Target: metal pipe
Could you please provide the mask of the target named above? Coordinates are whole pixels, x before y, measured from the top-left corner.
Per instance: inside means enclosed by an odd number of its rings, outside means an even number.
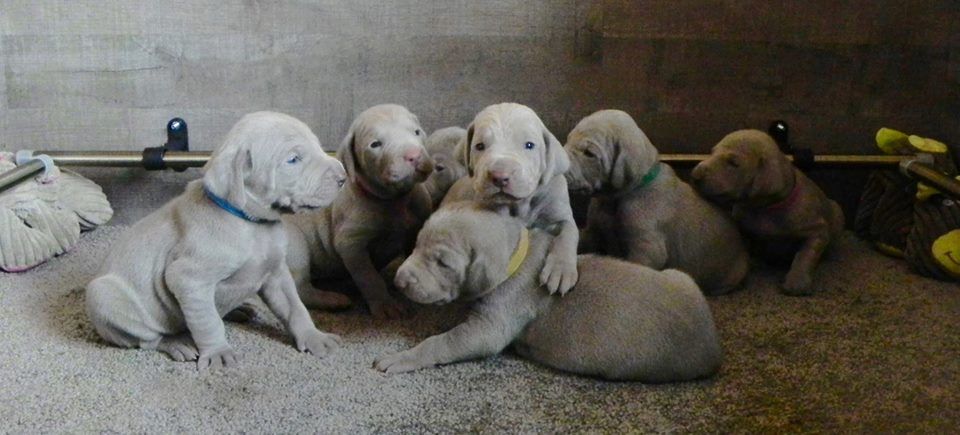
[[[925,163],[913,159],[906,160],[900,164],[901,173],[915,180],[923,182],[945,194],[957,200],[960,200],[960,181],[950,177],[933,167]]]
[[[33,160],[0,174],[0,192],[2,192],[8,188],[33,175],[44,170],[44,163],[38,160]]]
[[[144,152],[134,151],[42,151],[35,154],[48,154],[57,165],[64,166],[127,167],[144,167]],[[834,167],[890,168],[900,165],[902,161],[913,160],[914,156],[862,155],[815,155],[813,164]],[[211,153],[206,151],[178,151],[168,150],[163,155],[163,162],[167,168],[178,169],[203,166],[209,159]],[[43,166],[38,162],[32,162],[0,175],[0,192],[22,180],[42,170]],[[661,154],[661,161],[679,166],[692,166],[710,156],[706,154]],[[328,152],[331,156],[336,153]]]
[[[143,167],[143,153],[136,151],[41,151],[36,153],[49,155],[57,165],[64,166],[126,167]],[[163,158],[164,163],[171,168],[198,167],[203,166],[209,158],[211,153],[202,151],[165,151]]]
[[[897,167],[903,160],[909,160],[914,158],[914,156],[870,155],[814,155],[814,165],[821,165],[835,167],[887,168]],[[709,154],[660,154],[660,160],[666,163],[673,164],[680,166],[692,166],[708,158]],[[787,158],[792,161],[793,157],[788,155]]]

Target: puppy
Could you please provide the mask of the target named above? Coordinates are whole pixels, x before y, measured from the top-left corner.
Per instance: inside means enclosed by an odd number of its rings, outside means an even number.
[[[504,103],[489,106],[478,114],[468,128],[462,159],[468,169],[469,177],[459,180],[450,190],[441,205],[466,200],[477,201],[489,209],[518,217],[532,227],[544,228],[558,235],[553,240],[540,277],[550,293],[566,293],[578,280],[576,253],[579,235],[571,208],[565,173],[571,164],[562,146],[533,110],[517,103]]]
[[[586,117],[569,133],[565,147],[572,163],[566,176],[571,190],[592,195],[588,211],[587,225],[580,237],[580,252],[594,252],[618,257],[656,269],[674,268],[690,274],[706,294],[723,294],[739,286],[749,269],[749,258],[735,224],[723,211],[703,199],[687,184],[680,180],[670,166],[660,162],[657,150],[628,114],[617,110],[603,110]]]
[[[463,151],[458,151],[466,137],[466,130],[460,127],[448,127],[436,131],[426,138],[425,147],[434,162],[434,172],[424,181],[424,186],[431,197],[434,208],[438,206],[452,185],[461,178],[467,175],[467,169],[460,159]]]
[[[343,165],[324,153],[317,138],[304,123],[284,114],[261,111],[245,116],[235,125],[207,163],[203,179],[189,183],[184,193],[135,224],[114,246],[97,275],[86,287],[86,309],[99,336],[118,346],[160,350],[178,361],[197,360],[198,369],[236,364],[238,358],[226,340],[222,316],[253,295],[258,293],[290,332],[298,349],[322,357],[338,346],[339,337],[319,331],[298,296],[294,282],[284,262],[286,241],[280,214],[329,206],[346,179]]]
[[[346,168],[349,181],[330,207],[317,213],[289,216],[284,219],[289,239],[287,260],[303,301],[309,307],[330,307],[332,296],[327,292],[320,292],[310,285],[311,279],[329,280],[349,276],[357,286],[374,316],[378,318],[398,318],[405,314],[405,307],[389,295],[386,283],[378,270],[397,257],[411,250],[417,232],[432,211],[431,198],[422,184],[433,171],[433,163],[423,145],[424,133],[417,118],[403,106],[387,104],[372,107],[361,113],[353,122],[337,153]]]
[[[558,299],[541,290],[538,275],[546,260],[553,236],[540,229],[527,230],[521,221],[478,208],[476,204],[467,203],[441,209],[430,218],[419,235],[416,248],[398,270],[395,283],[410,299],[420,303],[445,304],[458,298],[477,299],[467,320],[446,333],[431,337],[409,350],[378,358],[374,365],[377,370],[394,373],[498,354],[511,343],[520,356],[560,370],[608,379],[653,382],[683,381],[707,376],[718,370],[722,354],[708,304],[693,280],[678,270],[655,271],[649,268],[607,257],[584,255],[578,257],[581,279],[569,295]]]
[[[710,157],[696,166],[691,175],[696,188],[707,197],[733,205],[733,215],[742,230],[767,241],[778,239],[799,240],[801,244],[783,284],[784,293],[791,295],[807,295],[811,293],[812,273],[824,251],[843,229],[844,217],[839,205],[830,199],[807,177],[793,166],[779,150],[774,140],[765,133],[757,130],[740,130],[727,135],[713,149]]]

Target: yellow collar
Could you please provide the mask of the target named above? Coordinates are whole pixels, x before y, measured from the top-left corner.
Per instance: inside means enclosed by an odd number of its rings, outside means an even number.
[[[528,252],[530,243],[529,230],[524,227],[521,231],[520,239],[516,248],[509,261],[507,269],[508,277],[512,277],[519,269],[526,257]]]

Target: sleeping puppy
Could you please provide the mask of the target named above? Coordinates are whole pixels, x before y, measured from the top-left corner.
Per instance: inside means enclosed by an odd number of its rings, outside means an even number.
[[[461,178],[467,175],[466,167],[460,162],[459,158],[463,153],[457,149],[466,138],[466,130],[460,127],[453,126],[434,131],[425,141],[425,147],[434,162],[434,171],[427,179],[424,184],[432,200],[434,208],[438,206],[452,185]]]
[[[235,125],[205,167],[204,179],[189,183],[184,193],[135,224],[113,247],[97,275],[86,287],[86,308],[98,335],[117,346],[156,349],[179,361],[197,360],[198,368],[233,365],[238,358],[226,340],[222,316],[253,295],[259,294],[293,337],[296,348],[322,357],[338,346],[339,337],[318,331],[301,301],[284,260],[286,241],[280,214],[328,206],[347,178],[341,164],[324,153],[317,138],[305,124],[287,115],[271,112],[258,112],[245,116]]]
[[[541,290],[538,273],[546,261],[553,236],[540,229],[527,230],[521,221],[483,209],[476,203],[462,203],[443,208],[430,218],[419,235],[416,248],[399,269],[394,283],[412,300],[426,304],[445,304],[459,298],[476,300],[466,321],[445,333],[430,337],[412,349],[378,358],[374,368],[390,373],[404,372],[432,366],[494,355],[512,344],[518,354],[533,361],[568,372],[614,380],[665,382],[689,380],[711,375],[720,367],[722,354],[709,306],[691,277],[677,270],[655,271],[647,267],[607,257],[584,255],[578,256],[581,278],[569,295],[558,299]]]
[[[843,229],[844,217],[839,205],[830,199],[806,176],[792,165],[770,136],[758,130],[740,130],[727,135],[713,149],[710,157],[696,166],[691,175],[696,188],[706,196],[721,202],[732,204],[734,217],[742,230],[765,241],[780,239],[801,241],[801,246],[794,258],[783,284],[784,293],[791,295],[807,295],[811,293],[812,273],[821,256],[830,243]]]
[[[573,164],[566,175],[571,190],[584,192],[592,196],[588,212],[587,225],[580,237],[580,252],[594,252],[618,257],[656,269],[675,268],[691,275],[706,294],[723,294],[739,286],[749,269],[749,258],[735,224],[723,211],[703,199],[687,184],[680,180],[670,166],[660,162],[657,150],[628,114],[617,110],[603,110],[582,119],[569,134],[565,148]]]
[[[332,280],[349,276],[357,286],[374,316],[378,318],[398,318],[405,314],[405,307],[389,295],[386,283],[378,271],[388,263],[411,249],[417,232],[432,210],[430,197],[422,183],[432,172],[433,164],[423,144],[424,133],[417,118],[405,108],[398,105],[386,104],[372,107],[361,113],[353,122],[337,153],[346,168],[349,181],[330,207],[315,213],[289,216],[284,219],[290,241],[288,245],[287,260],[303,301],[309,307],[326,308],[334,304],[330,293],[318,291],[310,285],[311,279]]]
[[[560,143],[546,127],[536,113],[528,107],[514,103],[504,103],[489,106],[478,114],[468,128],[464,144],[462,161],[467,165],[469,176],[454,184],[441,205],[466,200],[477,201],[489,209],[519,217],[531,227],[542,228],[557,234],[551,245],[540,278],[550,293],[566,293],[578,280],[576,253],[579,235],[572,211],[564,173],[569,169],[570,162]]]

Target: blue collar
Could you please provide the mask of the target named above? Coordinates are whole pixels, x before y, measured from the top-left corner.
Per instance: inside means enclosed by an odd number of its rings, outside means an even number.
[[[273,222],[275,221],[252,216],[228,202],[225,198],[218,196],[211,191],[204,185],[203,190],[205,196],[218,206],[229,213],[250,222],[257,223],[266,223]]]

